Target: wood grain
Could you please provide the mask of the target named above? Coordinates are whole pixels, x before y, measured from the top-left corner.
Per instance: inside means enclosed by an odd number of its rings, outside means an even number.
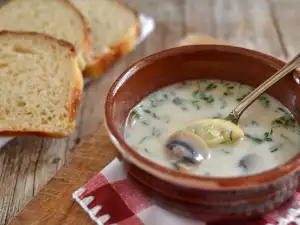
[[[95,131],[101,124],[103,120],[103,107],[105,96],[109,87],[119,74],[131,64],[140,58],[166,48],[174,46],[185,34],[192,32],[199,32],[239,46],[243,46],[272,54],[281,58],[289,58],[299,51],[300,45],[298,27],[300,20],[299,12],[300,4],[299,0],[245,0],[241,1],[229,0],[143,0],[125,0],[129,5],[136,9],[154,17],[157,23],[157,28],[154,33],[133,52],[128,55],[118,63],[103,77],[90,83],[85,89],[84,97],[78,121],[77,130],[70,138],[58,139],[31,137],[15,139],[0,151],[0,225],[7,224],[8,220],[24,207],[27,202],[34,197],[45,184],[50,180],[72,155],[76,158],[77,151],[73,152],[80,142]],[[50,224],[52,217],[43,213],[44,222],[40,224]],[[101,169],[102,161],[99,160],[94,171],[89,173],[89,176]],[[68,205],[70,211],[81,215],[81,211]],[[56,191],[49,190],[47,199],[52,199],[48,196],[55,196]],[[74,221],[60,224],[81,224]],[[61,218],[57,220],[68,221],[72,218]],[[70,196],[71,192],[66,189],[65,195]],[[22,224],[39,224],[35,222]],[[58,178],[59,182],[65,181]],[[99,154],[105,154],[100,150]]]
[[[66,164],[57,174],[39,193],[34,200],[31,201],[14,219],[10,224],[13,225],[37,225],[76,224],[93,224],[90,220],[74,202],[71,197],[71,195],[74,191],[97,173],[111,161],[116,156],[114,148],[107,136],[103,125],[98,129],[94,134],[78,147],[77,151],[72,155],[70,160]]]

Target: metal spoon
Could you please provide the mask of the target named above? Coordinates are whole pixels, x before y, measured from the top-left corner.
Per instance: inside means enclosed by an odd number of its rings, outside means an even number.
[[[289,62],[282,68],[264,82],[248,95],[244,98],[236,108],[231,111],[231,113],[224,119],[237,124],[243,112],[262,94],[269,88],[274,84],[294,70],[300,65],[300,52]],[[189,157],[189,161],[195,163],[193,164],[198,164],[202,161],[208,157],[203,156],[209,156],[207,149],[202,147],[197,149],[191,154],[185,154]],[[185,131],[179,131],[172,135],[171,135],[166,144],[168,150],[168,144],[172,141],[176,140],[176,137],[182,135]],[[201,146],[202,141],[196,140],[194,134],[189,134],[189,139],[193,139],[193,135],[195,140],[194,142]]]
[[[226,120],[228,120],[236,124],[238,123],[239,119],[244,111],[262,94],[269,88],[274,84],[280,80],[298,67],[300,66],[300,53],[299,53],[283,67],[259,86],[243,99],[237,107],[231,111],[231,112],[226,118]]]

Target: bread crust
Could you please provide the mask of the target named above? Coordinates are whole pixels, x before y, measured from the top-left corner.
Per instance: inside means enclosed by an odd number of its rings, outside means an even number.
[[[22,36],[26,35],[31,36],[39,36],[43,38],[44,39],[55,42],[59,43],[59,44],[68,48],[69,48],[71,53],[73,57],[76,57],[76,51],[74,46],[68,42],[64,40],[58,39],[55,38],[49,35],[42,33],[35,32],[21,31],[17,31],[1,30],[0,33],[1,37],[3,35],[18,35]]]
[[[67,41],[55,39],[55,38],[49,35],[41,33],[33,32],[12,31],[8,31],[2,30],[4,31],[0,31],[0,35],[18,35],[22,36],[26,35],[33,36],[38,36],[46,40],[58,43],[60,45],[65,47],[69,49],[70,53],[71,61],[72,59],[73,69],[74,73],[72,74],[74,79],[74,84],[70,98],[70,105],[66,106],[68,108],[69,116],[68,114],[69,120],[69,125],[66,129],[59,132],[50,132],[35,130],[15,130],[13,131],[4,129],[0,130],[0,136],[4,137],[15,136],[27,136],[32,135],[54,137],[61,138],[69,135],[74,132],[76,124],[76,115],[78,114],[78,110],[80,105],[81,98],[83,90],[83,78],[77,58],[75,47]]]
[[[83,31],[84,35],[84,41],[82,44],[82,46],[83,52],[78,52],[77,50],[77,59],[81,70],[83,70],[85,69],[87,64],[87,60],[89,57],[91,53],[91,48],[89,34],[89,29],[88,24],[85,18],[81,12],[72,4],[70,0],[61,0],[68,4],[77,14],[80,18],[82,22],[84,27]]]
[[[135,44],[141,33],[141,26],[139,18],[139,13],[131,8],[127,5],[118,1],[114,0],[116,2],[134,13],[136,17],[136,23],[131,27],[130,27],[128,31],[118,43],[112,46],[110,46],[108,52],[107,52],[100,56],[94,57],[93,62],[86,65],[86,67],[84,71],[83,72],[84,77],[98,78],[99,77],[103,75],[108,69],[112,67],[115,62],[123,56],[133,50],[135,46]]]

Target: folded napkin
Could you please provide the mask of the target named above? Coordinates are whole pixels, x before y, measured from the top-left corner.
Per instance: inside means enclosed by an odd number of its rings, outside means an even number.
[[[126,174],[121,163],[118,159],[114,159],[110,164],[83,186],[73,193],[73,198],[91,218],[95,222],[100,225],[108,225],[112,224],[125,225],[207,225],[199,220],[194,220],[182,217],[166,210],[156,205],[154,201],[140,191],[136,184],[129,179]],[[241,223],[244,225],[300,225],[300,191],[294,194],[293,198],[279,208],[259,219],[252,221]],[[220,224],[224,225],[233,225],[229,222]]]

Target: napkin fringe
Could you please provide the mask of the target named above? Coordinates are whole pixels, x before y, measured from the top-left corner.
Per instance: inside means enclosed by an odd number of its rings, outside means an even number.
[[[96,198],[92,196],[88,196],[82,199],[80,199],[80,195],[81,196],[88,190],[85,188],[80,188],[72,194],[73,199],[87,212],[91,219],[97,223],[99,225],[103,225],[110,219],[110,215],[106,214],[99,217],[95,216],[101,211],[102,207],[101,205],[97,205],[95,206],[91,209],[88,208],[88,204],[89,206],[95,199]]]
[[[265,225],[288,225],[292,223],[299,225],[300,225],[300,208],[289,208],[285,217],[280,217],[275,224],[273,223],[269,223]],[[297,202],[297,203],[296,207],[300,207],[300,202]]]

